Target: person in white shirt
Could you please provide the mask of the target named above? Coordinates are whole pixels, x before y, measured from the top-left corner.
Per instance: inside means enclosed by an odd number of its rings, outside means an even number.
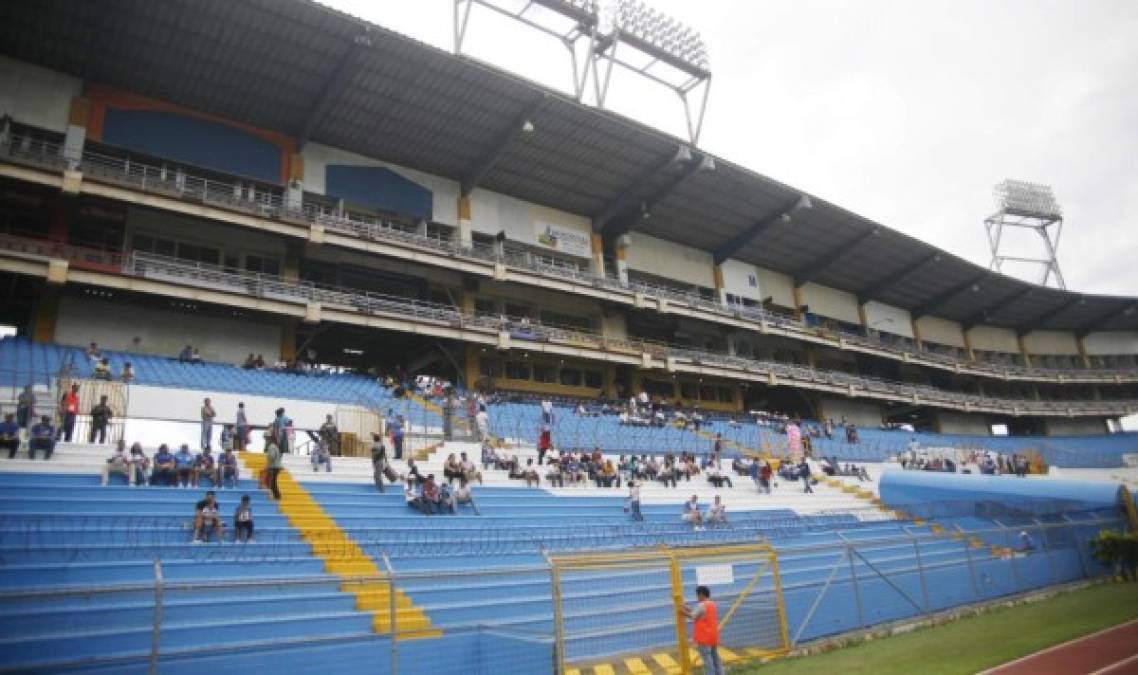
[[[476,516],[480,516],[480,511],[473,497],[472,490],[465,479],[460,480],[459,487],[454,490],[452,497],[456,505],[465,503],[470,504],[471,508]]]
[[[106,461],[103,467],[102,476],[102,486],[108,485],[110,472],[120,473],[126,476],[129,485],[135,486],[135,473],[132,469],[131,458],[126,451],[125,441],[119,440],[111,455]]]
[[[483,407],[476,413],[475,417],[476,425],[480,442],[481,441],[489,440],[489,417],[487,412]]]
[[[683,510],[681,517],[682,522],[691,523],[694,530],[699,531],[703,530],[703,515],[699,507],[698,496],[693,494],[690,500],[684,503]]]
[[[725,505],[722,503],[720,495],[716,495],[713,503],[709,509],[707,514],[706,521],[708,524],[719,523],[726,523],[727,521],[726,510]]]
[[[640,505],[640,488],[638,484],[630,480],[628,484],[629,486],[629,507],[632,518],[636,521],[643,522],[644,518],[641,512]]]

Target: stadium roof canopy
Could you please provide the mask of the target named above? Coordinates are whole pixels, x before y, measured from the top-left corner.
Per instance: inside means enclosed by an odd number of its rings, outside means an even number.
[[[307,0],[41,0],[0,3],[0,51],[20,59],[193,108],[368,155],[610,223],[610,227],[647,233],[793,275],[801,283],[812,281],[913,311],[961,321],[1014,327],[1077,330],[1138,329],[1138,298],[1081,295],[1042,287],[997,274],[815,197],[811,209],[797,211],[789,223],[778,217],[804,193],[715,156],[715,170],[694,171],[700,152],[687,164],[670,161],[684,141],[618,115],[577,103],[572,98],[467,57],[460,57]],[[525,118],[533,122],[535,134],[513,133]],[[649,219],[638,217],[644,202],[651,206]]]

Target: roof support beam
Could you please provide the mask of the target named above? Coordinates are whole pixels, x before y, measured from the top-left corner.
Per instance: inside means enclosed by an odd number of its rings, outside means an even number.
[[[876,226],[867,231],[857,235],[850,240],[835,247],[830,251],[805,264],[792,273],[795,287],[800,288],[817,277],[844,256],[852,252],[867,240],[880,234],[880,229]]]
[[[697,155],[688,161],[687,166],[641,201],[638,209],[634,212],[627,215],[613,219],[602,228],[602,233],[607,240],[625,234],[637,224],[651,218],[654,207],[690,178],[702,170],[714,170],[714,162],[709,156]]]
[[[490,150],[463,173],[460,182],[461,194],[464,198],[470,194],[493,167],[517,137],[525,133],[531,133],[534,129],[531,118],[547,98],[547,94],[542,93],[522,109],[495,140]]]
[[[799,210],[812,208],[812,203],[809,197],[803,194],[769,212],[716,249],[713,253],[714,264],[721,264],[762,233],[778,222],[790,223],[793,213]]]
[[[1038,315],[1017,329],[1017,336],[1022,337],[1041,327],[1070,308],[1078,304],[1083,304],[1086,300],[1080,295],[1074,295],[1056,307]]]
[[[897,284],[929,264],[938,263],[941,259],[941,254],[937,252],[924,257],[876,281],[872,284],[858,292],[858,302],[862,305],[867,303],[880,292]]]
[[[1035,290],[1035,286],[1029,286],[1023,289],[1020,289],[1007,296],[987,305],[983,306],[962,322],[962,330],[967,331],[979,324],[989,320],[990,314],[1000,310],[1028,296]]]
[[[593,232],[602,232],[606,225],[627,210],[629,206],[638,202],[637,195],[659,174],[681,163],[690,161],[692,157],[690,149],[686,146],[679,146],[673,155],[646,170],[631,183],[614,196],[592,219]]]
[[[339,99],[350,82],[358,67],[365,49],[371,46],[371,41],[366,31],[355,37],[327,79],[320,93],[305,118],[297,137],[297,151],[302,150],[319,124]]]
[[[990,271],[986,271],[962,283],[956,285],[950,288],[926,301],[920,306],[911,311],[911,316],[913,320],[918,319],[931,313],[962,292],[974,286],[989,276]]]
[[[1116,308],[1101,314],[1095,318],[1079,327],[1076,331],[1076,336],[1083,337],[1099,329],[1107,324],[1118,315],[1129,315],[1138,310],[1138,300],[1130,300]]]

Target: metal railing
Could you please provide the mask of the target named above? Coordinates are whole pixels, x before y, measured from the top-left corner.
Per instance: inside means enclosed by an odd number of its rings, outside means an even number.
[[[118,598],[133,604],[153,598],[148,642],[132,652],[82,659],[84,666],[145,666],[155,674],[166,664],[201,655],[368,642],[377,658],[390,662],[392,671],[423,672],[425,659],[454,663],[471,655],[447,650],[455,642],[440,642],[436,654],[411,660],[399,652],[402,642],[436,636],[439,628],[447,635],[505,633],[533,640],[533,650],[507,651],[503,656],[517,659],[512,668],[493,672],[549,672],[557,621],[573,621],[579,626],[602,621],[605,613],[656,611],[651,599],[657,580],[644,580],[612,569],[558,590],[563,597],[575,599],[571,616],[555,617],[552,568],[548,562],[473,568],[456,553],[456,568],[437,563],[428,571],[404,571],[391,558],[437,556],[498,536],[498,552],[517,552],[516,545],[500,539],[510,531],[502,528],[439,532],[427,542],[429,531],[418,528],[424,542],[417,555],[368,544],[355,529],[352,535],[380,566],[381,574],[352,577],[279,574],[282,562],[312,558],[304,542],[286,557],[269,553],[245,556],[243,547],[205,545],[190,548],[191,558],[204,563],[211,560],[263,565],[267,575],[256,579],[168,580],[160,554],[152,557],[152,580],[133,583],[107,583],[1,591],[0,603],[28,606],[64,598],[112,606]],[[793,645],[894,620],[926,616],[960,606],[1006,598],[1044,587],[1099,577],[1111,572],[1092,559],[1088,542],[1101,530],[1123,527],[1119,518],[1090,517],[1076,521],[1064,515],[1061,523],[1030,518],[1013,525],[991,520],[992,526],[968,531],[951,524],[939,534],[926,527],[903,526],[900,534],[858,534],[859,525],[821,524],[813,529],[743,533],[739,542],[770,541],[785,571],[780,580],[783,597],[793,596],[808,609],[788,626]],[[444,590],[521,584],[534,607],[517,616],[502,608],[493,624],[483,619],[451,619],[447,610],[421,607],[429,624],[400,608],[396,591],[388,594],[391,606],[370,610],[384,616],[380,642],[374,633],[341,632],[323,635],[219,642],[193,648],[164,646],[164,633],[179,628],[166,621],[170,600],[201,592],[247,595],[250,590],[270,594],[326,585],[335,581],[342,591],[391,586],[414,597],[416,589]],[[602,529],[592,538],[561,539],[556,550],[595,553],[603,551],[666,550],[680,540],[684,546],[731,546],[731,540],[713,536],[721,528],[693,534],[689,526],[663,527],[647,539],[634,537],[653,526],[640,524]],[[21,672],[58,670],[80,662],[61,653],[60,659],[26,665]],[[835,533],[838,542],[810,543],[800,535],[819,530]],[[535,536],[527,540],[527,551],[550,551],[548,541]],[[827,606],[857,607],[853,615],[828,613]],[[476,554],[489,554],[491,546],[475,546]],[[188,543],[189,533],[183,529],[173,534]],[[257,547],[262,548],[262,529],[259,525]],[[612,586],[627,590],[613,595]],[[487,642],[482,650],[499,648]]]
[[[498,261],[513,267],[590,286],[643,294],[704,312],[772,326],[781,330],[813,337],[828,332],[808,326],[799,319],[768,312],[760,308],[727,307],[698,293],[640,281],[622,282],[611,277],[598,277],[576,265],[517,246],[472,245],[464,248],[459,242],[410,230],[408,226],[388,218],[310,202],[290,204],[281,188],[248,181],[202,177],[177,165],[155,166],[86,149],[76,167],[93,179],[264,217],[316,224],[366,240],[389,241],[482,261]],[[842,332],[830,336],[866,348],[888,352],[917,362],[924,361],[1002,377],[1067,377],[1081,381],[1112,382],[1118,374],[1138,374],[1138,369],[1045,368],[957,359],[931,351],[907,349],[857,333]],[[0,155],[13,161],[57,171],[69,165],[59,144],[35,139],[25,134],[11,134],[7,142],[0,144]]]

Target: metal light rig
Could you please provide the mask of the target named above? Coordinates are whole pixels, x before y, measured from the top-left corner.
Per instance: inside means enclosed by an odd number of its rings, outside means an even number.
[[[697,146],[704,119],[710,90],[711,74],[706,47],[699,33],[637,0],[617,0],[602,12],[598,0],[454,0],[454,42],[456,54],[461,54],[468,29],[472,6],[478,5],[556,38],[570,53],[574,94],[578,101],[585,102],[590,74],[593,78],[594,105],[604,109],[615,65],[672,90],[682,101],[689,141]],[[583,52],[578,46],[583,42],[587,45]]]
[[[984,221],[992,255],[990,270],[1000,272],[1004,261],[1023,263],[1043,269],[1040,284],[1046,286],[1053,277],[1057,287],[1065,290],[1066,286],[1058,263],[1057,252],[1063,225],[1062,209],[1055,198],[1050,186],[1009,179],[995,186],[994,195],[997,203],[998,211]],[[1019,228],[1035,232],[1042,241],[1043,254],[1038,256],[1008,255],[1001,252],[1004,230],[1008,227]]]

